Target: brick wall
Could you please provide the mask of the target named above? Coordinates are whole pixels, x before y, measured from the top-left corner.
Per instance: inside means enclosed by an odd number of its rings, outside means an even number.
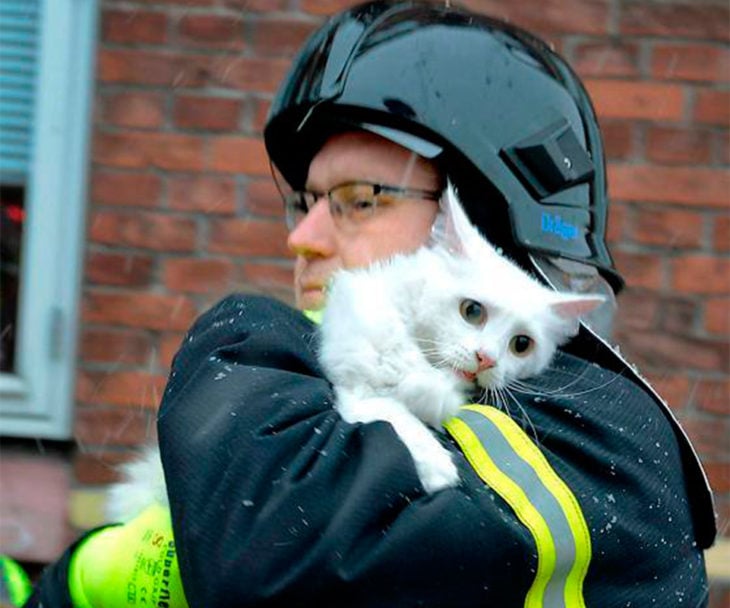
[[[193,317],[225,293],[254,286],[287,297],[292,263],[284,247],[285,232],[260,135],[271,97],[298,45],[325,15],[345,5],[335,0],[103,0],[98,65],[75,432],[79,445],[74,464],[77,492],[95,491],[114,477],[111,466],[129,456],[129,447],[148,439],[171,357]],[[629,285],[622,297],[623,314],[617,335],[624,351],[654,381],[694,438],[717,494],[724,528],[730,518],[729,402],[730,196],[728,128],[730,121],[728,7],[724,0],[639,1],[619,0],[473,0],[467,4],[533,29],[553,42],[585,78],[601,119],[608,151],[612,209],[608,234],[617,263]],[[77,525],[91,524],[86,513],[77,515]]]

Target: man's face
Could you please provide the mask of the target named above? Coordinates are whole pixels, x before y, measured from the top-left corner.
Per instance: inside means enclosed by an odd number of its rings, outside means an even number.
[[[294,283],[296,303],[300,309],[318,309],[324,305],[325,297],[324,289],[332,273],[338,269],[360,267],[395,254],[413,251],[426,242],[438,209],[437,202],[424,199],[402,198],[389,205],[378,207],[373,216],[353,225],[336,225],[331,215],[326,197],[321,197],[289,235],[288,246],[296,255]],[[323,146],[310,164],[306,188],[311,191],[326,192],[334,187],[354,181],[365,181],[377,184],[426,190],[438,190],[440,183],[439,174],[433,164],[402,147],[375,135],[363,132],[352,132],[334,136]]]

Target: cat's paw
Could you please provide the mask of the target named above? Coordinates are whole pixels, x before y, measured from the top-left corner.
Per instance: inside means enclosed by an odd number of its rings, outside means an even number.
[[[458,468],[454,464],[448,451],[442,448],[429,454],[424,459],[423,454],[416,459],[416,469],[420,480],[426,491],[431,494],[444,489],[457,486],[459,482]]]
[[[403,402],[414,415],[427,424],[435,428],[440,428],[442,422],[456,414],[464,401],[464,396],[458,385],[456,378],[437,370],[431,370],[427,372],[411,373],[404,377],[398,385],[397,394],[399,400]]]

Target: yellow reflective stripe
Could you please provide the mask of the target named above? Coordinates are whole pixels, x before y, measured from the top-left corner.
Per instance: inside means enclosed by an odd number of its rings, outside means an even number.
[[[552,536],[545,520],[528,499],[523,490],[508,476],[501,471],[487,453],[479,439],[465,422],[458,418],[452,418],[443,424],[460,446],[465,456],[478,475],[508,503],[522,523],[529,529],[535,541],[538,554],[538,566],[534,582],[526,597],[525,608],[543,608],[542,597],[555,565],[555,548]]]
[[[525,601],[525,608],[557,607],[562,608],[585,608],[582,590],[591,557],[591,544],[588,528],[577,500],[568,487],[552,468],[543,454],[518,425],[507,415],[493,407],[471,405],[463,407],[461,417],[448,420],[445,426],[459,444],[466,457],[480,477],[510,505],[519,519],[532,533],[538,552],[538,567],[535,579]]]
[[[325,310],[319,309],[315,310],[311,309],[307,309],[302,311],[302,312],[309,320],[318,325],[322,323],[322,318]]]
[[[573,565],[566,581],[565,592],[566,606],[585,607],[582,590],[583,582],[586,576],[592,553],[590,535],[588,527],[577,499],[567,485],[556,473],[540,450],[511,418],[503,412],[492,407],[472,405],[465,408],[480,413],[494,422],[501,430],[520,457],[532,466],[543,483],[556,499],[560,505],[567,520],[574,538],[576,553]]]

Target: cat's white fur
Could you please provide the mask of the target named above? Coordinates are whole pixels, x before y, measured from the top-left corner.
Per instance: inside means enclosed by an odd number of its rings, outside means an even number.
[[[105,505],[106,517],[108,521],[113,522],[128,521],[154,503],[158,503],[164,505],[168,504],[166,485],[158,446],[154,444],[146,447],[138,459],[120,466],[122,481],[111,485],[107,493]]]
[[[482,389],[500,389],[512,381],[536,375],[546,368],[558,347],[577,332],[579,316],[602,303],[602,296],[558,293],[542,285],[502,255],[478,233],[465,216],[453,188],[448,185],[438,230],[434,232],[433,242],[410,254],[397,256],[362,269],[338,271],[332,279],[321,329],[320,361],[336,392],[336,407],[345,421],[353,423],[389,422],[410,453],[424,488],[430,493],[458,484],[458,472],[448,452],[428,427],[436,429],[457,412],[477,383]],[[143,459],[124,468],[126,481],[114,487],[109,503],[111,519],[127,519],[154,500],[165,503],[166,496],[158,453],[153,448]],[[466,299],[481,303],[487,310],[485,322],[478,326],[467,323],[460,312],[460,303]],[[517,357],[508,348],[514,335],[528,335],[534,340],[534,348],[527,356]],[[477,352],[497,362],[491,368],[478,370]]]

